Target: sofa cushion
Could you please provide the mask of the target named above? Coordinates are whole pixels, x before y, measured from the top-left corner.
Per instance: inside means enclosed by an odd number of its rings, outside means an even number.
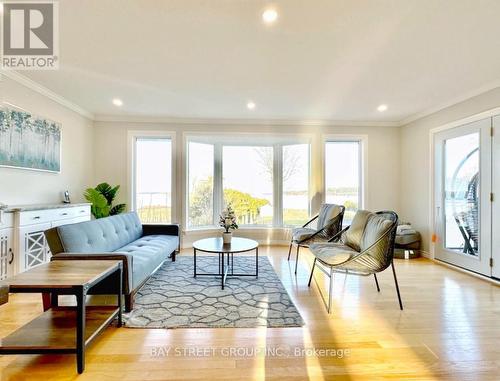
[[[126,253],[133,256],[133,266],[132,283],[134,289],[140,285],[147,277],[149,277],[158,266],[169,257],[169,255],[177,249],[179,244],[179,240],[177,236],[158,235],[151,235],[142,237],[119,249],[114,252]]]
[[[372,214],[368,218],[361,241],[361,250],[364,250],[368,248],[372,245],[386,233],[391,227],[393,223],[389,220],[379,215]]]
[[[308,238],[313,235],[316,231],[315,229],[308,228],[304,228],[300,227],[302,228],[296,228],[292,230],[292,241],[295,242],[299,242],[306,238]]]
[[[326,264],[333,266],[338,265],[350,259],[359,253],[354,250],[348,246],[337,243],[321,243],[317,244],[312,244],[310,247],[311,252],[314,254],[317,259]]]
[[[329,221],[337,216],[341,212],[341,208],[339,205],[331,204],[322,204],[319,212],[317,226],[318,230],[323,228],[327,225]]]
[[[368,219],[374,214],[368,211],[364,210],[358,210],[355,215],[349,228],[346,232],[345,237],[345,244],[353,249],[357,251],[361,251],[362,239],[363,235]]]
[[[60,226],[56,229],[65,252],[87,253],[96,252],[112,252],[136,240],[142,236],[142,225],[136,213],[132,212],[105,218],[73,224]]]
[[[395,243],[401,245],[406,245],[420,241],[420,235],[418,232],[413,234],[396,235],[395,239]]]

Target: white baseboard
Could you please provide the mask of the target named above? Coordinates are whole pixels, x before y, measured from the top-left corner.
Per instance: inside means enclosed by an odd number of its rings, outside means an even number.
[[[432,260],[433,258],[432,259],[432,254],[426,251],[422,250],[420,250],[420,252],[421,256]]]
[[[459,267],[439,260],[437,259],[430,259],[437,264],[448,268],[457,271],[474,277],[479,279],[487,281],[497,286],[500,286],[500,281],[490,277]]]

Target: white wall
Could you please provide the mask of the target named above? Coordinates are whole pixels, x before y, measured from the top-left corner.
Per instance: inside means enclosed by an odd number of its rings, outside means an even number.
[[[424,250],[430,251],[430,240],[432,233],[430,223],[430,183],[432,175],[430,165],[430,130],[454,121],[463,119],[500,106],[500,88],[487,92],[463,102],[454,105],[402,127],[401,132],[401,217],[413,223],[414,227],[422,233],[423,237]]]
[[[147,131],[174,131],[176,135],[176,150],[178,158],[182,158],[184,153],[183,134],[189,132],[208,134],[218,132],[230,134],[239,133],[311,134],[313,138],[312,148],[314,187],[311,194],[316,194],[313,203],[313,209],[319,205],[323,185],[319,180],[322,171],[321,158],[322,137],[326,134],[366,135],[368,139],[367,160],[367,183],[366,208],[373,210],[389,209],[399,211],[400,168],[399,164],[400,146],[400,130],[396,127],[375,127],[311,126],[231,125],[209,124],[178,124],[155,122],[110,122],[102,121],[95,123],[94,145],[95,165],[95,182],[107,181],[112,184],[120,184],[122,188],[119,201],[130,204],[130,188],[128,182],[128,131],[142,130]],[[281,229],[266,229],[247,231],[240,229],[238,234],[259,239],[262,242],[279,243],[287,240],[286,231]],[[177,174],[175,184],[178,197],[177,202],[183,204],[184,199],[182,193],[183,169],[181,160],[177,160]],[[184,246],[188,246],[190,241],[204,235],[199,233],[189,233],[184,239]],[[182,224],[181,211],[179,207],[173,221]]]
[[[79,114],[44,96],[4,76],[0,80],[0,102],[7,102],[27,110],[35,114],[49,118],[62,124],[62,170],[60,174],[33,171],[0,167],[0,202],[10,205],[19,204],[52,203],[61,201],[61,191],[69,190],[73,201],[81,201],[83,197],[83,192],[86,187],[93,183],[93,151],[92,147],[93,137],[93,123]]]

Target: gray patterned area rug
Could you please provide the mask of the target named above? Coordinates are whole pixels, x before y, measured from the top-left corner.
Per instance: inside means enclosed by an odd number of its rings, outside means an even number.
[[[259,257],[259,277],[227,277],[225,289],[221,290],[220,277],[211,276],[193,277],[193,256],[178,256],[175,262],[167,261],[148,281],[136,295],[134,310],[124,316],[126,327],[137,328],[174,328],[257,327],[298,327],[304,324],[302,318],[279,279],[267,257]],[[255,257],[234,255],[234,273],[255,273]],[[218,256],[198,256],[198,272],[207,272],[214,273],[218,271]]]

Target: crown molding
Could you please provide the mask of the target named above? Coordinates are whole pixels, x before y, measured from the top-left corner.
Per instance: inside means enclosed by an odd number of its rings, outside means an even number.
[[[0,75],[10,79],[48,98],[73,111],[91,120],[94,120],[94,115],[80,106],[72,102],[58,94],[52,91],[40,84],[17,72],[12,70],[0,70]]]
[[[249,119],[209,118],[189,118],[158,116],[158,117],[138,115],[98,115],[94,116],[94,121],[99,122],[143,123],[162,124],[179,124],[184,125],[188,124],[195,125],[209,125],[213,124],[222,125],[242,125],[265,126],[322,126],[363,127],[400,127],[399,122],[387,121],[388,122],[374,121],[353,121],[331,120],[306,120],[266,119]]]
[[[500,80],[492,82],[488,84],[454,98],[449,101],[414,114],[399,121],[363,121],[341,120],[315,119],[306,119],[302,120],[296,119],[252,119],[230,118],[192,118],[161,116],[150,116],[134,114],[114,115],[93,114],[84,108],[14,70],[0,70],[0,77],[4,76],[34,91],[87,118],[95,122],[149,123],[155,124],[200,125],[214,124],[223,125],[281,126],[315,126],[319,127],[323,126],[354,127],[401,127],[435,113],[463,102],[500,87]]]
[[[399,124],[400,126],[404,126],[418,120],[442,110],[451,107],[485,93],[500,87],[500,80],[496,80],[484,86],[478,88],[472,91],[465,93],[437,106],[432,107],[418,113],[416,113],[400,121]]]

